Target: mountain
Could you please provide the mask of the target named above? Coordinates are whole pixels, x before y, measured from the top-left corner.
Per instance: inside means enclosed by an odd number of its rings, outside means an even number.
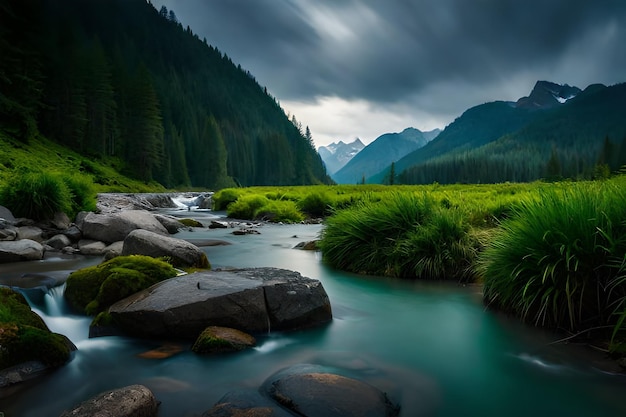
[[[30,139],[40,134],[91,159],[109,161],[125,173],[146,183],[155,181],[169,188],[180,187],[218,188],[237,185],[293,185],[331,182],[310,136],[294,118],[290,120],[275,98],[257,83],[253,75],[177,21],[175,15],[164,8],[158,10],[147,0],[7,0],[0,3],[2,22],[0,28],[0,128],[26,145]],[[95,178],[106,183],[107,178]]]
[[[437,129],[426,133],[414,128],[408,128],[400,133],[388,133],[382,135],[363,149],[342,168],[331,176],[335,182],[342,184],[359,183],[370,176],[380,171],[394,162],[411,152],[426,145],[432,137],[438,133]]]
[[[365,147],[365,146],[358,137],[353,142],[345,144],[345,142],[341,141],[325,146],[321,146],[318,148],[318,152],[324,163],[330,176],[331,175],[336,172],[344,166],[357,154]]]
[[[545,109],[555,107],[577,96],[582,91],[577,87],[573,87],[566,84],[562,85],[546,81],[538,81],[535,85],[529,96],[521,98],[516,102],[516,107],[520,108],[535,109]]]
[[[594,84],[569,99],[553,102],[540,100],[543,93],[532,100],[539,105],[526,106],[527,100],[522,100],[523,106],[515,106],[515,114],[524,115],[516,120],[520,123],[508,127],[499,137],[482,143],[474,141],[474,146],[452,146],[446,153],[414,154],[406,156],[416,162],[403,169],[399,176],[401,183],[446,183],[469,182],[474,183],[491,182],[524,182],[542,179],[556,179],[563,178],[584,179],[602,177],[626,164],[626,84],[618,84],[610,87]],[[455,138],[447,129],[464,121],[465,114],[444,130],[439,137],[449,141]]]

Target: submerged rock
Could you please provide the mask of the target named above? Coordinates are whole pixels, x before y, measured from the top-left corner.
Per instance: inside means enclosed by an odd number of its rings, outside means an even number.
[[[297,272],[274,268],[253,268],[229,271],[211,271],[199,272],[166,280],[111,305],[109,311],[114,322],[125,332],[132,335],[146,337],[180,337],[194,340],[207,326],[220,326],[233,328],[252,333],[266,332],[272,330],[289,330],[314,326],[330,321],[332,317],[330,302],[322,285],[319,281],[304,277]]]

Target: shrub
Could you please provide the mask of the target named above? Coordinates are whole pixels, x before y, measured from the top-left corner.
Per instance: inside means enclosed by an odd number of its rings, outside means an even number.
[[[296,223],[304,220],[304,215],[299,211],[295,202],[288,200],[283,201],[281,200],[270,200],[264,205],[256,210],[254,214],[254,218],[273,222]]]
[[[626,205],[626,189],[617,183],[578,184],[561,191],[554,189],[540,192],[540,198],[523,200],[515,210],[512,218],[504,222],[481,257],[481,271],[484,276],[484,297],[489,306],[510,312],[535,325],[565,328],[574,332],[600,326],[614,325],[616,333],[624,322],[626,314]]]
[[[177,275],[177,271],[165,261],[147,256],[135,255],[117,257],[98,265],[78,270],[68,276],[64,295],[69,304],[74,308],[83,311],[87,314],[94,315],[106,309],[114,303],[134,293],[142,290],[163,280]]]
[[[70,201],[71,201],[68,215],[73,219],[77,213],[81,211],[95,211],[96,207],[96,194],[94,190],[93,183],[89,178],[84,176],[73,175],[63,177],[63,179],[70,192]]]
[[[299,201],[297,205],[300,210],[305,213],[311,217],[324,217],[330,214],[332,203],[331,199],[327,193],[323,192],[314,192],[308,194],[302,199]]]
[[[39,220],[50,218],[57,212],[63,212],[71,214],[71,193],[64,181],[57,175],[47,172],[36,172],[22,171],[9,179],[0,190],[0,203],[10,209],[16,216]]]
[[[233,218],[250,220],[254,219],[257,212],[260,208],[268,204],[270,200],[263,196],[254,194],[256,195],[244,195],[228,206],[227,213],[228,216]]]
[[[227,188],[219,191],[215,193],[212,197],[213,206],[213,210],[218,211],[227,210],[228,206],[232,203],[236,201],[243,194],[243,190],[232,188]]]

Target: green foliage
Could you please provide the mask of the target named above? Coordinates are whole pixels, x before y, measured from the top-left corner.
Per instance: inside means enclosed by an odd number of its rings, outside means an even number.
[[[176,276],[177,272],[171,265],[164,261],[146,256],[135,255],[117,257],[98,265],[78,270],[72,273],[68,278],[64,295],[69,304],[74,308],[83,311],[89,315],[94,315],[106,309],[115,302],[165,279]]]
[[[252,194],[254,195],[246,195],[242,196],[234,202],[228,205],[227,214],[229,217],[239,219],[255,219],[258,210],[269,204],[270,200],[261,195]]]
[[[70,192],[70,209],[68,214],[70,218],[74,218],[77,213],[81,211],[96,211],[96,194],[94,190],[93,182],[88,177],[76,175],[67,175],[62,178]]]
[[[297,223],[304,220],[304,216],[298,209],[295,202],[288,200],[269,200],[268,202],[256,210],[254,214],[254,218],[257,219],[274,222],[293,223]]]
[[[319,192],[314,192],[306,195],[305,197],[298,201],[298,208],[310,217],[324,217],[331,213],[332,202],[328,193],[321,191]]]
[[[579,331],[597,326],[616,325],[616,332],[623,324],[623,316],[626,306],[626,278],[624,272],[626,253],[626,221],[623,203],[626,199],[624,178],[612,182],[575,184],[566,189],[541,191],[539,200],[522,200],[511,219],[505,221],[481,257],[485,286],[484,290],[486,302],[491,306],[511,312],[536,325],[565,328],[571,331]]]
[[[327,226],[323,233],[320,245],[326,261],[337,267],[355,272],[406,278],[470,280],[474,278],[472,266],[475,260],[478,242],[470,233],[470,228],[458,210],[439,207],[432,197],[426,194],[415,194],[408,193],[392,195],[378,203],[367,202],[339,212],[327,220]]]
[[[9,179],[0,189],[0,203],[10,209],[16,216],[39,220],[51,218],[57,212],[71,213],[71,194],[67,186],[60,176],[47,172],[34,172],[23,170]]]
[[[212,197],[213,206],[213,210],[218,211],[222,211],[227,209],[229,205],[237,200],[244,192],[240,189],[231,188],[227,188],[219,191],[215,193]]]

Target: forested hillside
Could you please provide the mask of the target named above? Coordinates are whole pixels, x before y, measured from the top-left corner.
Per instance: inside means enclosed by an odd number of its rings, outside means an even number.
[[[400,174],[399,182],[410,184],[433,183],[472,183],[523,182],[541,179],[555,180],[567,178],[576,179],[605,178],[626,164],[626,83],[609,87],[594,85],[561,106],[540,112],[530,113],[534,116],[525,125],[482,146],[471,149],[464,148],[415,164]]]
[[[324,183],[331,182],[314,147],[309,129],[303,129],[294,116],[290,120],[278,103],[252,76],[205,40],[200,39],[177,21],[175,11],[158,10],[144,0],[9,0],[0,2],[0,128],[25,143],[39,133],[78,152],[99,159],[115,158],[120,160],[126,173],[144,181],[156,180],[167,187],[195,187],[218,188],[234,185],[274,185]]]

